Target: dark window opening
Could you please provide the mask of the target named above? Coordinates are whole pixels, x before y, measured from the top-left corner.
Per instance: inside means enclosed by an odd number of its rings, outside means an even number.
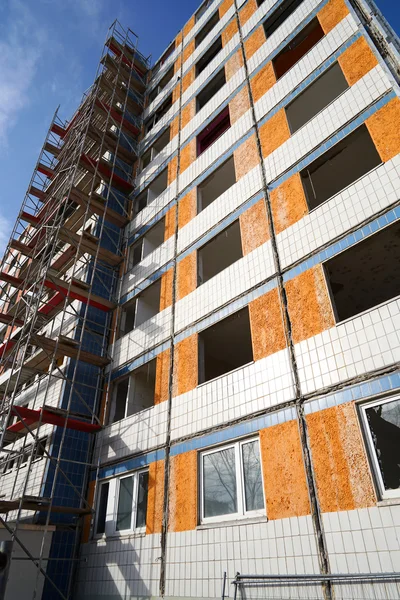
[[[110,423],[114,423],[148,408],[154,405],[156,369],[156,360],[153,360],[138,368],[128,377],[115,383],[112,390],[112,403],[110,409]]]
[[[101,484],[99,496],[98,507],[98,512],[96,528],[96,533],[101,534],[105,533],[105,529],[107,512],[107,508],[109,488],[109,482]]]
[[[273,34],[302,3],[305,0],[284,0],[276,9],[273,13],[264,23],[264,28],[265,34],[267,39]]]
[[[141,159],[142,165],[142,169],[145,169],[150,163],[152,159],[152,149],[150,148],[142,155]]]
[[[128,271],[132,269],[141,262],[142,258],[143,246],[143,239],[138,242],[132,246],[130,247],[128,257]]]
[[[199,156],[208,148],[231,127],[229,109],[228,105],[224,110],[211,121],[197,136],[197,156]]]
[[[196,100],[197,106],[197,112],[201,110],[209,101],[226,83],[225,70],[223,67],[217,74],[199,93]]]
[[[159,93],[159,87],[157,86],[150,92],[149,97],[149,104],[150,104],[155,100]]]
[[[172,106],[172,94],[169,95],[156,112],[146,121],[145,126],[145,134],[148,134],[153,128],[156,123],[159,122]]]
[[[134,202],[134,211],[135,215],[138,215],[147,205],[147,190],[145,190],[137,196]]]
[[[263,4],[265,0],[256,0],[257,2],[257,6],[259,7]]]
[[[253,361],[253,355],[248,307],[245,308],[226,318],[205,330],[199,333],[199,383],[203,383],[232,371]]]
[[[337,320],[342,321],[400,295],[400,223],[397,222],[352,247],[329,260],[324,265],[325,271],[329,284],[331,295],[336,312]]]
[[[174,67],[172,66],[162,78],[159,83],[158,87],[160,93],[168,84],[172,79],[174,75]]]
[[[206,0],[201,6],[195,14],[195,22],[197,23],[199,20],[211,5],[213,4],[214,0]]]
[[[197,256],[198,266],[198,285],[204,283],[243,257],[239,220],[237,220],[223,231],[217,235],[209,242],[198,250]]]
[[[400,398],[387,401],[377,402],[362,409],[365,410],[366,424],[368,431],[368,440],[373,456],[373,462],[377,472],[379,485],[383,497],[398,497],[400,485],[400,461],[399,457],[400,427]]]
[[[233,155],[226,162],[213,172],[210,176],[197,186],[197,209],[199,214],[203,210],[232,186],[236,183],[236,176]]]
[[[291,132],[292,134],[296,131],[331,103],[342,93],[347,90],[349,86],[338,63],[335,64],[314,81],[311,85],[286,107],[286,113]]]
[[[272,62],[275,72],[276,78],[279,79],[303,57],[318,41],[324,37],[324,32],[317,18],[315,18],[274,58]]]
[[[300,173],[308,204],[310,210],[318,206],[329,198],[335,195],[381,163],[381,160],[366,126],[363,125],[356,130],[313,162]]]
[[[206,68],[222,49],[222,39],[220,35],[205,53],[199,60],[196,64],[196,77]]]
[[[219,11],[217,10],[210,18],[207,22],[195,37],[195,47],[197,48],[211,31],[216,25],[219,21]]]
[[[164,242],[165,226],[165,220],[164,218],[159,221],[144,235],[142,239],[130,247],[128,257],[128,270],[132,269],[136,266],[158,247]]]
[[[167,127],[165,131],[161,134],[151,147],[142,155],[141,160],[142,166],[142,170],[146,168],[162,151],[168,144],[170,140],[170,127]]]
[[[156,198],[162,194],[168,186],[168,169],[166,168],[151,182],[148,188],[148,198],[147,200],[149,204]]]
[[[121,309],[119,326],[118,331],[118,338],[122,337],[133,330],[135,325],[136,305],[136,299],[135,299],[123,306],[123,308]]]

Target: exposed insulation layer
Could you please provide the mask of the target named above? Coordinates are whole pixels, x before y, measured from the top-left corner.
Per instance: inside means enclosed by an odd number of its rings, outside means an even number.
[[[168,185],[171,185],[172,182],[176,180],[177,174],[177,156],[176,156],[172,158],[172,159],[168,164]]]
[[[165,273],[161,277],[160,303],[160,311],[164,310],[172,305],[172,300],[173,278],[173,269],[171,268]]]
[[[378,60],[364,37],[360,37],[337,59],[349,86],[351,86],[361,79],[362,77],[378,64]]]
[[[250,102],[247,87],[245,87],[229,102],[229,112],[230,116],[231,126],[242,116],[250,109]]]
[[[323,512],[332,512],[348,510],[372,506],[377,502],[364,449],[354,404],[349,403],[333,407],[307,416],[308,430],[319,501]]]
[[[191,38],[193,39],[185,46],[183,53],[183,62],[185,63],[193,53],[195,49],[195,38]]]
[[[221,36],[222,40],[222,46],[225,47],[234,36],[234,35],[238,33],[238,28],[237,24],[236,19],[233,19],[224,29],[222,32]]]
[[[165,224],[164,241],[166,241],[171,237],[173,236],[175,232],[176,222],[176,205],[169,210],[167,212],[165,216]]]
[[[222,19],[223,17],[229,9],[233,6],[234,2],[234,0],[223,0],[223,1],[219,7],[219,18]]]
[[[251,88],[254,102],[256,103],[268,90],[272,88],[276,81],[276,78],[272,63],[273,62],[269,62],[251,79],[250,84]]]
[[[185,145],[181,151],[180,168],[180,172],[183,173],[196,159],[197,155],[196,142],[195,138]]]
[[[157,461],[150,464],[149,469],[148,497],[147,502],[146,529],[146,534],[156,534],[161,533],[162,529],[164,496],[164,473],[165,469],[164,465],[164,461]]]
[[[169,530],[175,532],[193,530],[197,527],[197,452],[193,450],[187,453],[177,455],[171,458],[169,493]]]
[[[397,96],[373,115],[367,119],[366,124],[379,154],[383,162],[389,161],[400,152],[400,100]]]
[[[188,102],[185,106],[182,111],[182,118],[181,116],[182,123],[181,125],[182,129],[186,126],[195,115],[196,113],[196,99],[194,98]]]
[[[261,24],[251,35],[244,43],[246,56],[247,60],[249,60],[265,42],[266,38],[264,28]]]
[[[329,33],[337,24],[349,14],[349,11],[346,5],[345,0],[330,0],[319,12],[317,16],[325,35]]]
[[[197,387],[198,381],[198,338],[197,334],[194,334],[186,338],[177,344],[175,348],[174,394],[176,396],[187,392]]]
[[[286,347],[286,342],[278,291],[274,289],[249,303],[249,308],[253,355],[255,361],[262,359],[281,350]]]
[[[310,338],[335,325],[334,317],[329,297],[324,274],[321,265],[317,265],[301,274],[286,283],[286,289],[289,313],[292,326],[292,334],[294,343]]]
[[[169,396],[169,384],[170,362],[170,349],[168,349],[156,356],[156,370],[155,393],[154,403],[157,404],[167,401]]]
[[[259,164],[259,158],[255,134],[249,138],[234,151],[234,160],[236,179],[238,181],[250,171]]]
[[[229,58],[225,65],[225,71],[226,81],[228,81],[242,68],[244,64],[243,60],[242,51],[238,50],[233,56]]]
[[[288,227],[295,223],[308,213],[308,208],[301,178],[299,173],[295,173],[278,187],[271,192],[270,199],[275,229],[275,233],[278,234]]]
[[[256,11],[258,7],[257,6],[256,0],[247,0],[247,1],[244,6],[239,12],[239,17],[241,26],[243,27],[244,25],[249,19]]]
[[[178,262],[177,271],[177,300],[179,300],[195,290],[197,286],[197,251],[194,251]]]
[[[297,422],[295,420],[273,426],[260,431],[260,445],[264,480],[267,516],[271,520],[302,516],[310,513],[310,505],[303,460],[300,439]]]
[[[255,204],[239,216],[243,256],[248,254],[269,240],[268,218],[264,199],[261,199]]]
[[[196,76],[195,71],[195,67],[193,66],[186,74],[183,78],[182,83],[182,94],[185,93],[190,86],[194,81]]]
[[[290,138],[290,132],[286,116],[285,110],[282,108],[262,125],[259,130],[263,158],[269,155],[286,141]]]
[[[197,214],[197,192],[196,188],[194,188],[186,194],[179,202],[178,211],[178,226],[180,230],[183,227],[193,219]]]
[[[188,36],[188,35],[193,28],[195,24],[195,15],[193,15],[190,20],[186,23],[183,29],[183,34],[184,38]]]

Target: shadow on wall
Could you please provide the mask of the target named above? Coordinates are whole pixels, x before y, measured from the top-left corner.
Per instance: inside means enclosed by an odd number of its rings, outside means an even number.
[[[145,536],[136,534],[122,538],[116,538],[97,541],[89,544],[81,558],[87,558],[87,562],[81,561],[78,574],[74,598],[78,600],[130,600],[134,598],[148,598],[152,596],[157,596],[160,572],[159,551],[155,558]],[[151,590],[145,580],[153,583],[154,589]],[[148,563],[144,562],[142,558],[148,555]]]

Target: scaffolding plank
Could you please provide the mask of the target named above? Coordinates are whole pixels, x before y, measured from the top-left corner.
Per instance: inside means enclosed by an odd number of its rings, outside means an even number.
[[[55,409],[49,410],[43,407],[39,409],[32,409],[20,406],[14,406],[12,410],[13,414],[19,418],[20,420],[7,428],[7,432],[13,434],[20,434],[28,431],[26,424],[31,430],[37,428],[39,423],[63,427],[65,426],[69,429],[89,433],[96,433],[102,429],[101,425],[78,419],[69,416],[61,411],[58,413]]]
[[[74,232],[66,230],[64,227],[59,230],[59,239],[68,244],[73,244],[81,248],[82,252],[87,253],[93,256],[97,255],[99,259],[113,266],[118,266],[123,259],[122,256],[119,256],[106,249],[99,247],[99,239],[85,232],[80,235]]]
[[[90,202],[90,209],[99,216],[105,218],[105,220],[121,228],[125,226],[129,221],[128,217],[121,215],[114,210],[107,207],[105,198],[95,192],[88,196],[84,194],[75,188],[71,193],[71,199],[85,207]]]
[[[20,503],[23,510],[38,511],[42,512],[50,510],[51,512],[60,513],[82,515],[86,515],[92,513],[91,509],[86,509],[70,507],[56,506],[50,506],[50,500],[46,499],[25,497],[22,500],[17,498],[12,500],[0,500],[0,513],[9,513],[7,512],[18,510]]]
[[[108,365],[110,361],[108,358],[102,357],[90,352],[82,350],[79,353],[79,345],[78,341],[63,336],[59,336],[58,341],[45,336],[36,334],[31,337],[34,344],[42,348],[52,354],[57,348],[57,355],[67,356],[74,359],[77,359],[79,354],[79,360],[97,366],[102,367]]]

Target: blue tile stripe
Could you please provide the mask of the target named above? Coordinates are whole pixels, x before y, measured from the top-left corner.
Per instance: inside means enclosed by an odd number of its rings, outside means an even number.
[[[111,381],[114,381],[126,375],[155,358],[160,354],[166,350],[170,348],[171,344],[170,340],[169,340],[147,352],[134,360],[116,369],[111,375]]]
[[[392,223],[397,222],[400,218],[400,205],[398,207],[391,209],[386,213],[336,242],[330,245],[325,249],[317,253],[311,257],[285,272],[282,279],[285,283],[318,264],[320,264],[354,245]]]
[[[370,381],[345,388],[333,394],[329,394],[308,402],[304,404],[304,410],[305,414],[311,414],[328,408],[346,403],[365,399],[391,391],[398,391],[400,388],[400,371]]]
[[[179,262],[187,256],[204,245],[236,220],[242,214],[257,202],[264,197],[263,191],[258,193],[245,202],[238,208],[205,234],[198,239],[180,254],[177,256],[177,262]],[[169,261],[166,265],[159,269],[150,276],[142,281],[129,292],[122,297],[120,301],[121,305],[127,302],[139,294],[150,285],[160,278],[163,274],[173,267],[173,261]]]
[[[268,185],[269,190],[274,190],[293,175],[299,172],[322,155],[328,150],[361,125],[371,116],[384,106],[391,100],[397,96],[393,89],[371,105],[350,122],[328,139],[322,143],[314,150],[279,177]]]
[[[175,337],[175,343],[177,343],[188,337],[205,329],[211,326],[217,322],[247,306],[252,301],[277,287],[277,279],[274,277],[267,281],[267,282],[247,293],[218,310],[204,318],[200,319],[198,322],[176,334]]]
[[[99,479],[103,479],[111,477],[115,477],[136,469],[144,468],[152,463],[162,460],[165,460],[165,449],[158,449],[158,450],[136,457],[130,458],[127,460],[114,465],[104,467],[99,470]],[[94,469],[91,473],[91,481],[96,481],[96,472]]]
[[[296,411],[294,407],[289,407],[233,426],[172,445],[170,455],[175,456],[194,450],[200,450],[256,433],[264,429],[296,419]],[[389,392],[398,392],[400,388],[400,371],[377,378],[367,382],[350,386],[334,393],[317,398],[304,404],[304,411],[306,415],[315,413],[328,408],[350,402],[365,400]],[[161,449],[141,456],[129,459],[118,464],[102,468],[99,474],[99,479],[120,475],[131,470],[141,468],[159,460],[165,460],[165,451]],[[95,481],[95,470],[90,478]]]
[[[296,419],[296,411],[293,407],[265,415],[249,421],[232,426],[222,430],[201,436],[172,446],[170,455],[174,456],[194,450],[199,450],[255,433],[263,429],[287,422]]]

